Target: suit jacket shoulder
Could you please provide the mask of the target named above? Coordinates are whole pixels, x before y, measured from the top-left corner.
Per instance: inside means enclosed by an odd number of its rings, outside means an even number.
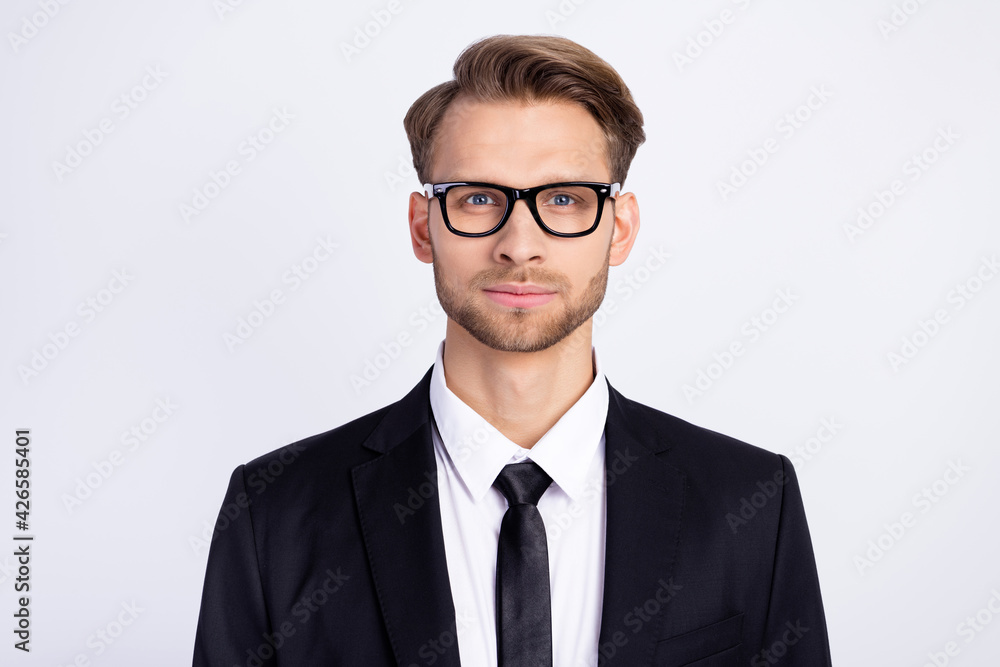
[[[242,466],[248,487],[261,503],[266,498],[268,503],[276,507],[289,508],[310,493],[329,494],[332,486],[343,485],[350,486],[351,470],[389,452],[395,445],[408,439],[429,422],[428,388],[431,370],[428,370],[422,380],[401,399],[330,430],[297,441],[261,455]]]
[[[831,664],[827,631],[811,542],[794,468],[786,457],[693,424],[627,398],[611,387],[607,431],[607,547],[601,653],[606,664],[702,665],[769,664],[781,657],[782,664],[817,667]]]
[[[758,482],[772,492],[772,483],[787,484],[794,473],[790,461],[781,455],[721,433],[696,425],[675,416],[624,397],[612,388],[612,400],[616,401],[633,438],[641,442],[660,459],[684,474],[689,494],[694,492],[702,502],[712,502],[721,506],[735,498],[738,507],[740,497],[759,491]]]

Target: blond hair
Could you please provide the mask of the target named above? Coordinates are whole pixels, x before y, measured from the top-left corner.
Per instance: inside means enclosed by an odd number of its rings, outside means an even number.
[[[620,75],[606,62],[588,49],[566,38],[554,36],[496,35],[475,42],[466,48],[455,61],[453,79],[429,89],[413,103],[404,118],[404,126],[410,143],[414,166],[421,183],[430,182],[434,137],[450,104],[459,97],[490,103],[515,101],[525,103],[563,101],[578,104],[588,110],[598,123],[606,140],[608,166],[613,181],[623,184],[638,147],[645,141],[642,115]]]

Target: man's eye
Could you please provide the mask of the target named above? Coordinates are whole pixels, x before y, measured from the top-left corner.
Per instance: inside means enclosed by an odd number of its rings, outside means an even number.
[[[489,205],[497,203],[489,195],[480,193],[478,194],[474,194],[467,197],[466,202],[467,203],[475,205]]]
[[[546,203],[551,204],[558,206],[566,206],[574,203],[573,199],[570,195],[566,194],[556,194],[549,198]]]

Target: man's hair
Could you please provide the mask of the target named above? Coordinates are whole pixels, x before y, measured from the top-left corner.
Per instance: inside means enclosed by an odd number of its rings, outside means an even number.
[[[620,75],[606,62],[588,49],[566,38],[554,36],[494,35],[473,43],[460,54],[453,65],[454,79],[431,88],[414,102],[404,118],[404,126],[410,143],[414,166],[421,183],[429,182],[435,135],[450,104],[459,97],[487,103],[510,102],[532,103],[560,101],[579,104],[590,112],[600,127],[606,140],[607,158],[612,180],[623,184],[638,147],[645,141],[642,114]]]

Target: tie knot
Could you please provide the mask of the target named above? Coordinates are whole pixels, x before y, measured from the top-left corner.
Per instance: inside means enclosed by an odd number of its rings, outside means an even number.
[[[553,480],[534,462],[529,460],[521,463],[505,465],[493,484],[506,498],[510,506],[525,504],[536,505],[542,495]]]

